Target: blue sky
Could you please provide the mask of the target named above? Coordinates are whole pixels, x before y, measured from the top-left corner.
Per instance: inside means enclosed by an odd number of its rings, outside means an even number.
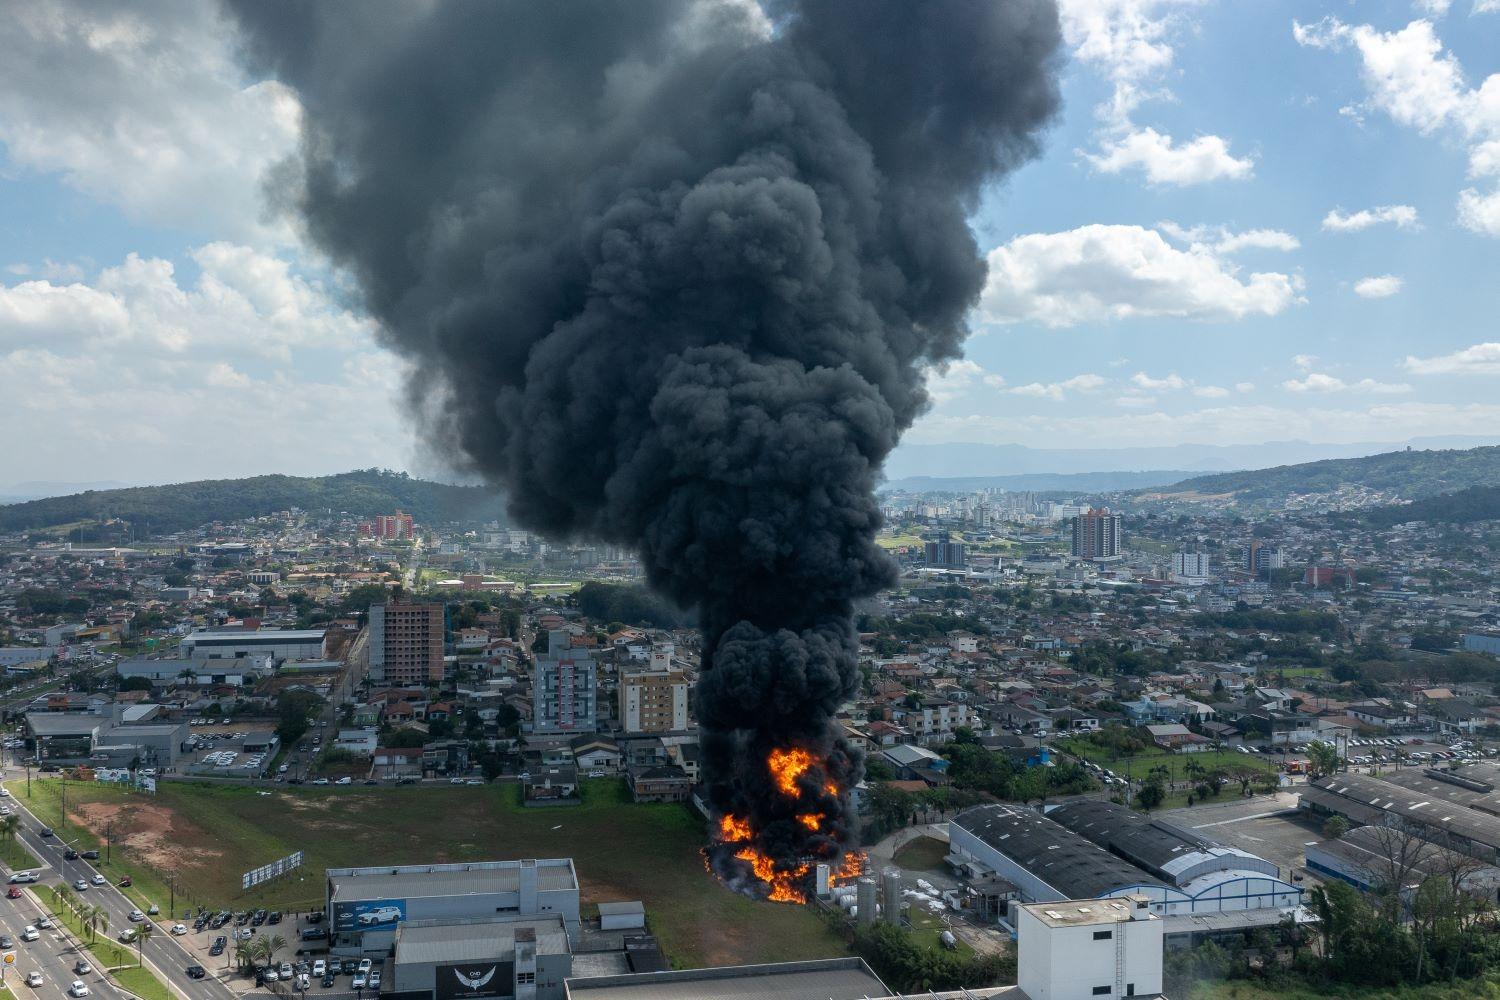
[[[973,223],[992,269],[965,360],[932,377],[934,407],[909,433],[910,442],[975,441],[1065,448],[1207,443],[1395,441],[1425,435],[1500,433],[1500,60],[1500,0],[1064,0],[1066,106],[1040,157],[990,193]],[[246,76],[232,55],[233,36],[208,4],[170,3],[112,9],[47,0],[24,7],[0,46],[0,396],[6,403],[0,486],[28,479],[156,481],[277,471],[312,473],[375,465],[439,471],[399,407],[402,363],[376,345],[374,325],[349,308],[348,286],[262,206],[262,177],[296,142],[297,95],[277,83]]]

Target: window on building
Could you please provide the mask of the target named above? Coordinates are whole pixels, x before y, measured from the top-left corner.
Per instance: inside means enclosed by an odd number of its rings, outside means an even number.
[[[525,985],[534,984],[536,980],[536,974],[533,972],[522,972],[517,974],[516,979],[517,985]]]
[[[1111,987],[1107,985],[1102,986],[1095,986],[1092,990],[1092,994],[1097,996],[1102,995],[1109,995],[1111,992]]]
[[[1108,940],[1112,939],[1112,931],[1106,930],[1104,931],[1095,931],[1093,934],[1093,940]]]

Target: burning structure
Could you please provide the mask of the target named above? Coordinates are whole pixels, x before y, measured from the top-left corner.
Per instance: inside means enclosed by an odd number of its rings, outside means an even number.
[[[505,489],[516,521],[553,536],[585,536],[636,547],[653,586],[699,613],[705,653],[695,696],[708,798],[718,817],[709,860],[724,879],[776,899],[800,899],[812,865],[841,869],[856,832],[844,803],[861,764],[829,728],[833,713],[858,685],[852,606],[892,580],[892,567],[873,541],[880,520],[872,493],[882,462],[926,403],[926,373],[958,357],[987,270],[966,220],[985,186],[1027,159],[1058,102],[1053,70],[1060,29],[1053,0],[640,0],[636,2],[265,4],[232,2],[249,54],[297,90],[305,117],[302,154],[278,177],[313,243],[353,274],[389,345],[412,362],[412,405],[455,461]]]

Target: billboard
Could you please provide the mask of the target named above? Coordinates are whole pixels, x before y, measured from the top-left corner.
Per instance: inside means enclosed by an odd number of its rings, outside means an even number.
[[[303,862],[303,852],[299,851],[286,857],[256,869],[247,872],[242,875],[242,889],[248,889],[280,876],[301,866]],[[154,791],[154,782],[151,790]]]
[[[406,919],[406,899],[379,899],[333,904],[333,925],[336,932],[356,932],[381,929],[393,929],[398,922]]]
[[[436,1000],[481,1000],[488,998],[512,996],[514,989],[514,963],[510,961],[442,965],[436,966],[434,996]]]

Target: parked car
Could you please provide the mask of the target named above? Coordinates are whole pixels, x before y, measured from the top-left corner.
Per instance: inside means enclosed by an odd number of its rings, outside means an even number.
[[[352,784],[352,777],[346,775],[337,779],[334,783],[337,785],[348,785]]]
[[[283,980],[290,980],[294,973],[294,969],[290,963],[284,961],[278,966],[278,971]]]
[[[209,954],[216,957],[222,955],[226,949],[227,945],[227,938],[221,935],[215,938],[209,951]]]
[[[188,929],[186,925],[181,923],[176,923],[170,928],[170,933],[175,936],[182,936],[188,934]]]
[[[98,860],[101,856],[99,851],[91,849],[81,852],[81,858],[89,860]]]
[[[359,971],[358,967],[359,963],[353,959],[343,959],[340,965],[340,972],[344,975],[353,975]]]
[[[335,974],[331,972],[326,972],[321,979],[321,984],[324,989],[331,988],[336,984],[336,978]]]
[[[367,977],[367,988],[374,990],[379,988],[381,981],[381,974],[379,970],[372,970]]]
[[[367,957],[363,959],[359,960],[357,968],[358,972],[367,974],[373,969],[373,961]]]
[[[267,923],[271,925],[276,925],[280,923],[282,919],[282,913],[279,911],[272,911],[268,916]]]
[[[321,978],[327,971],[327,962],[323,959],[317,959],[312,963],[311,970],[311,974]]]
[[[351,983],[351,987],[356,990],[361,990],[365,988],[367,984],[367,978],[366,974],[361,972],[355,974]]]
[[[274,967],[267,967],[259,973],[257,977],[258,982],[270,983],[277,982],[281,979],[278,972]]]
[[[310,941],[323,940],[328,938],[328,932],[326,928],[318,927],[310,927],[302,929],[300,936],[303,941]]]

